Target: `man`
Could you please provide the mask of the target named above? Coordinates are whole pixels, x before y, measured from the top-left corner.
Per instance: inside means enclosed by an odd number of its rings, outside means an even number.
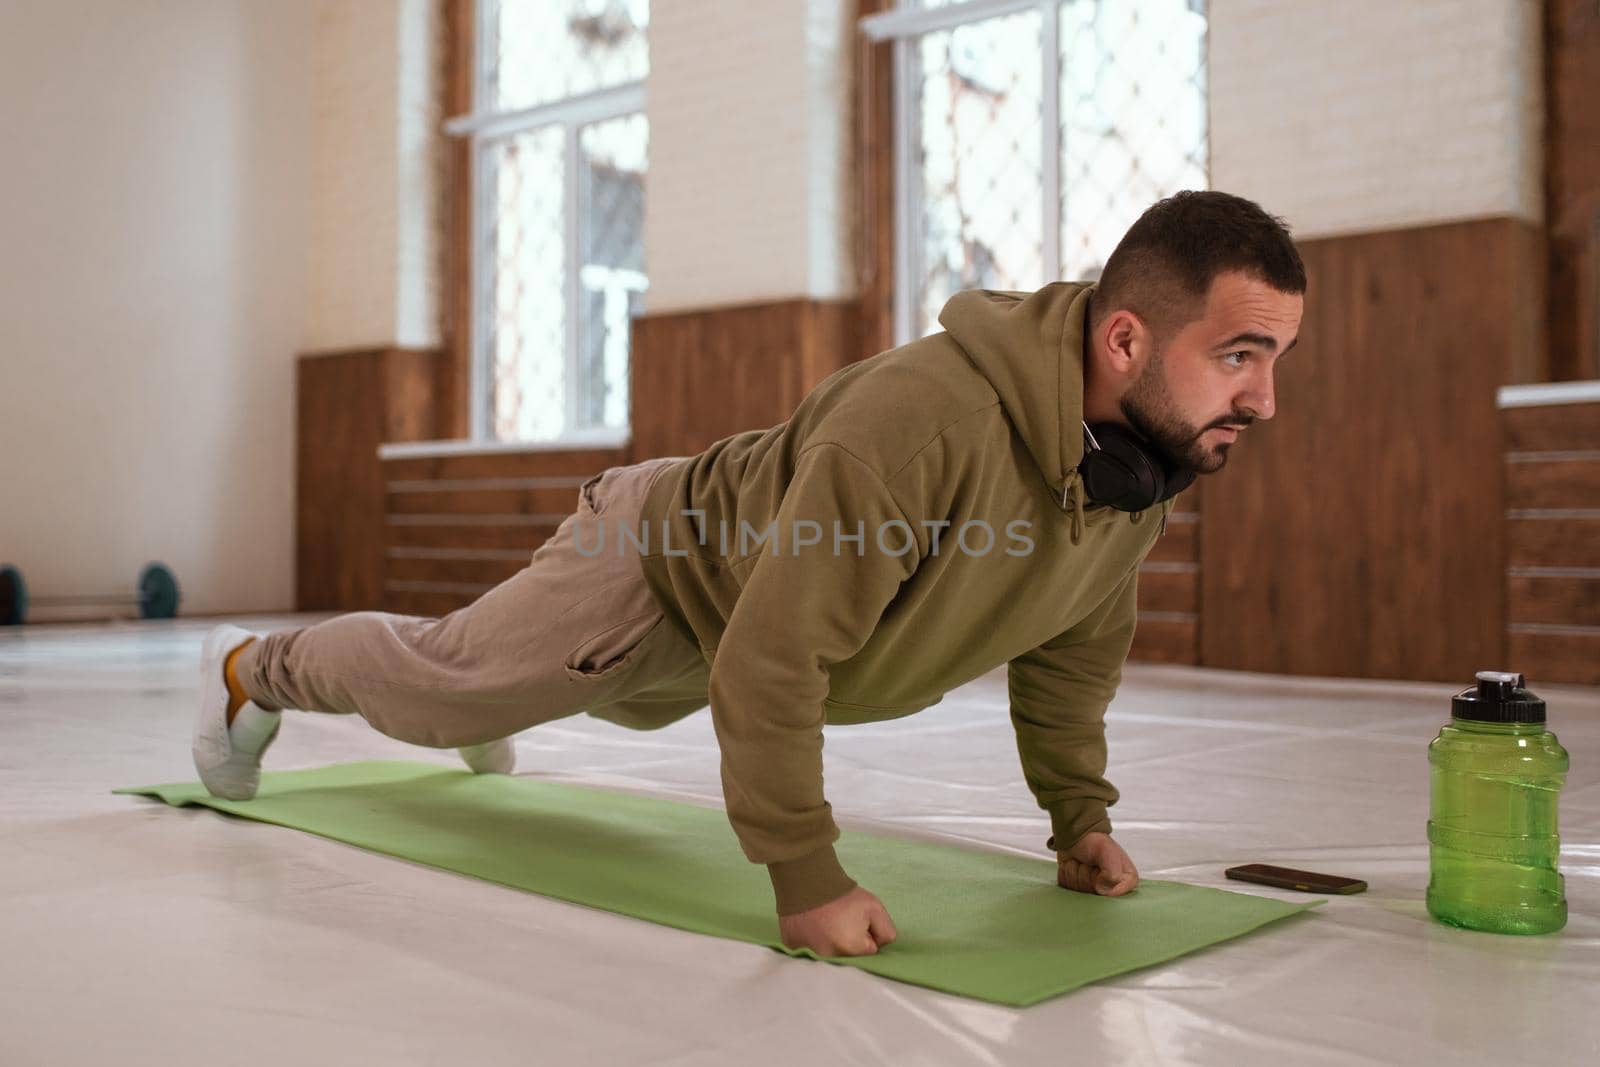
[[[250,797],[284,707],[361,714],[385,734],[424,745],[459,748],[473,770],[510,772],[515,731],[580,711],[636,729],[660,728],[709,704],[720,747],[727,813],[747,857],[769,867],[784,943],[829,955],[871,954],[897,937],[884,905],[842,869],[832,847],[838,833],[822,791],[822,726],[889,719],[914,712],[1004,662],[1025,780],[1050,818],[1061,886],[1116,897],[1138,886],[1137,868],[1111,836],[1103,718],[1134,635],[1137,568],[1164,529],[1173,494],[1197,474],[1218,471],[1243,429],[1274,414],[1274,365],[1297,340],[1305,272],[1284,224],[1247,200],[1217,192],[1188,192],[1153,205],[1118,244],[1097,285],[1054,283],[1032,294],[966,291],[950,299],[939,319],[946,330],[847,367],[816,386],[783,425],[728,437],[698,454],[609,469],[583,485],[578,508],[518,575],[441,620],[361,612],[261,638],[224,626],[207,638],[194,752],[203,781],[222,796]]]

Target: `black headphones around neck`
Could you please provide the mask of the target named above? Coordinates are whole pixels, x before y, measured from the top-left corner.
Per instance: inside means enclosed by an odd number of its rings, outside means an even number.
[[[1196,471],[1173,465],[1131,428],[1118,423],[1098,423],[1092,428],[1084,422],[1085,453],[1078,467],[1090,503],[1107,505],[1119,511],[1134,512],[1145,510],[1176,495],[1195,481]]]

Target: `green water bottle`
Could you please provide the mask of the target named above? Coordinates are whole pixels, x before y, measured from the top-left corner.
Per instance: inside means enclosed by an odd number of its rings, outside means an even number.
[[[1428,746],[1431,769],[1430,876],[1425,902],[1431,915],[1447,924],[1492,932],[1534,934],[1560,930],[1568,920],[1563,878],[1559,873],[1558,799],[1569,765],[1569,756],[1546,726],[1546,703],[1525,687],[1523,675],[1486,671],[1477,673],[1477,684],[1452,698],[1452,720]]]

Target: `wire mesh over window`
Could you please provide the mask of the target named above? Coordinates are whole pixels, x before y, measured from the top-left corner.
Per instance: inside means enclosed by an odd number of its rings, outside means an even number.
[[[1202,5],[1188,0],[1077,0],[1060,6],[1061,242],[1063,278],[1096,278],[1118,240],[1149,204],[1180,190],[1208,186],[1208,136],[1205,75],[1206,23]]]
[[[1145,208],[1167,194],[1208,185],[1205,0],[1040,0],[1036,2],[904,0],[887,34],[896,40],[904,95],[897,120],[902,126],[899,195],[910,198],[899,234],[903,341],[938,329],[937,314],[952,293],[964,288],[1033,289],[1057,278],[1094,280],[1121,235]]]
[[[564,238],[565,194],[565,136],[560,126],[546,126],[489,143],[486,153],[491,197],[490,336],[493,437],[500,440],[547,439],[559,436],[566,426],[566,242]]]
[[[497,111],[522,110],[568,97],[643,80],[648,73],[647,0],[479,0],[489,5],[484,45],[488,63],[486,74],[491,92],[486,108]]]
[[[918,313],[922,324],[935,324],[940,308],[955,291],[968,288],[1014,288],[1043,275],[1039,230],[1042,190],[1040,159],[1041,21],[1037,12],[1025,12],[924,35],[919,42],[918,108],[922,218]]]
[[[578,281],[582,300],[579,319],[580,345],[577,420],[583,425],[626,426],[628,414],[629,325],[632,317],[642,312],[646,280],[643,238],[644,181],[647,129],[645,116],[637,114],[584,127],[580,135],[580,247],[583,259]]]
[[[476,278],[483,413],[478,432],[497,440],[541,441],[582,438],[595,432],[627,430],[630,318],[643,312],[647,280],[642,242],[649,128],[642,109],[642,79],[647,69],[648,5],[642,0],[485,0],[480,12],[485,58],[478,92],[494,109],[479,117]]]

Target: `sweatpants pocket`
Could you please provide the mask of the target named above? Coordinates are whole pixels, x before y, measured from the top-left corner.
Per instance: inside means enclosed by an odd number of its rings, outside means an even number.
[[[583,641],[564,658],[563,666],[568,675],[575,679],[584,681],[613,678],[621,674],[639,659],[638,654],[646,638],[664,621],[664,617],[658,609],[622,621]]]
[[[591,476],[582,483],[579,488],[579,496],[580,504],[587,507],[589,511],[599,515],[602,506],[594,495],[595,488],[612,468],[609,468]]]

